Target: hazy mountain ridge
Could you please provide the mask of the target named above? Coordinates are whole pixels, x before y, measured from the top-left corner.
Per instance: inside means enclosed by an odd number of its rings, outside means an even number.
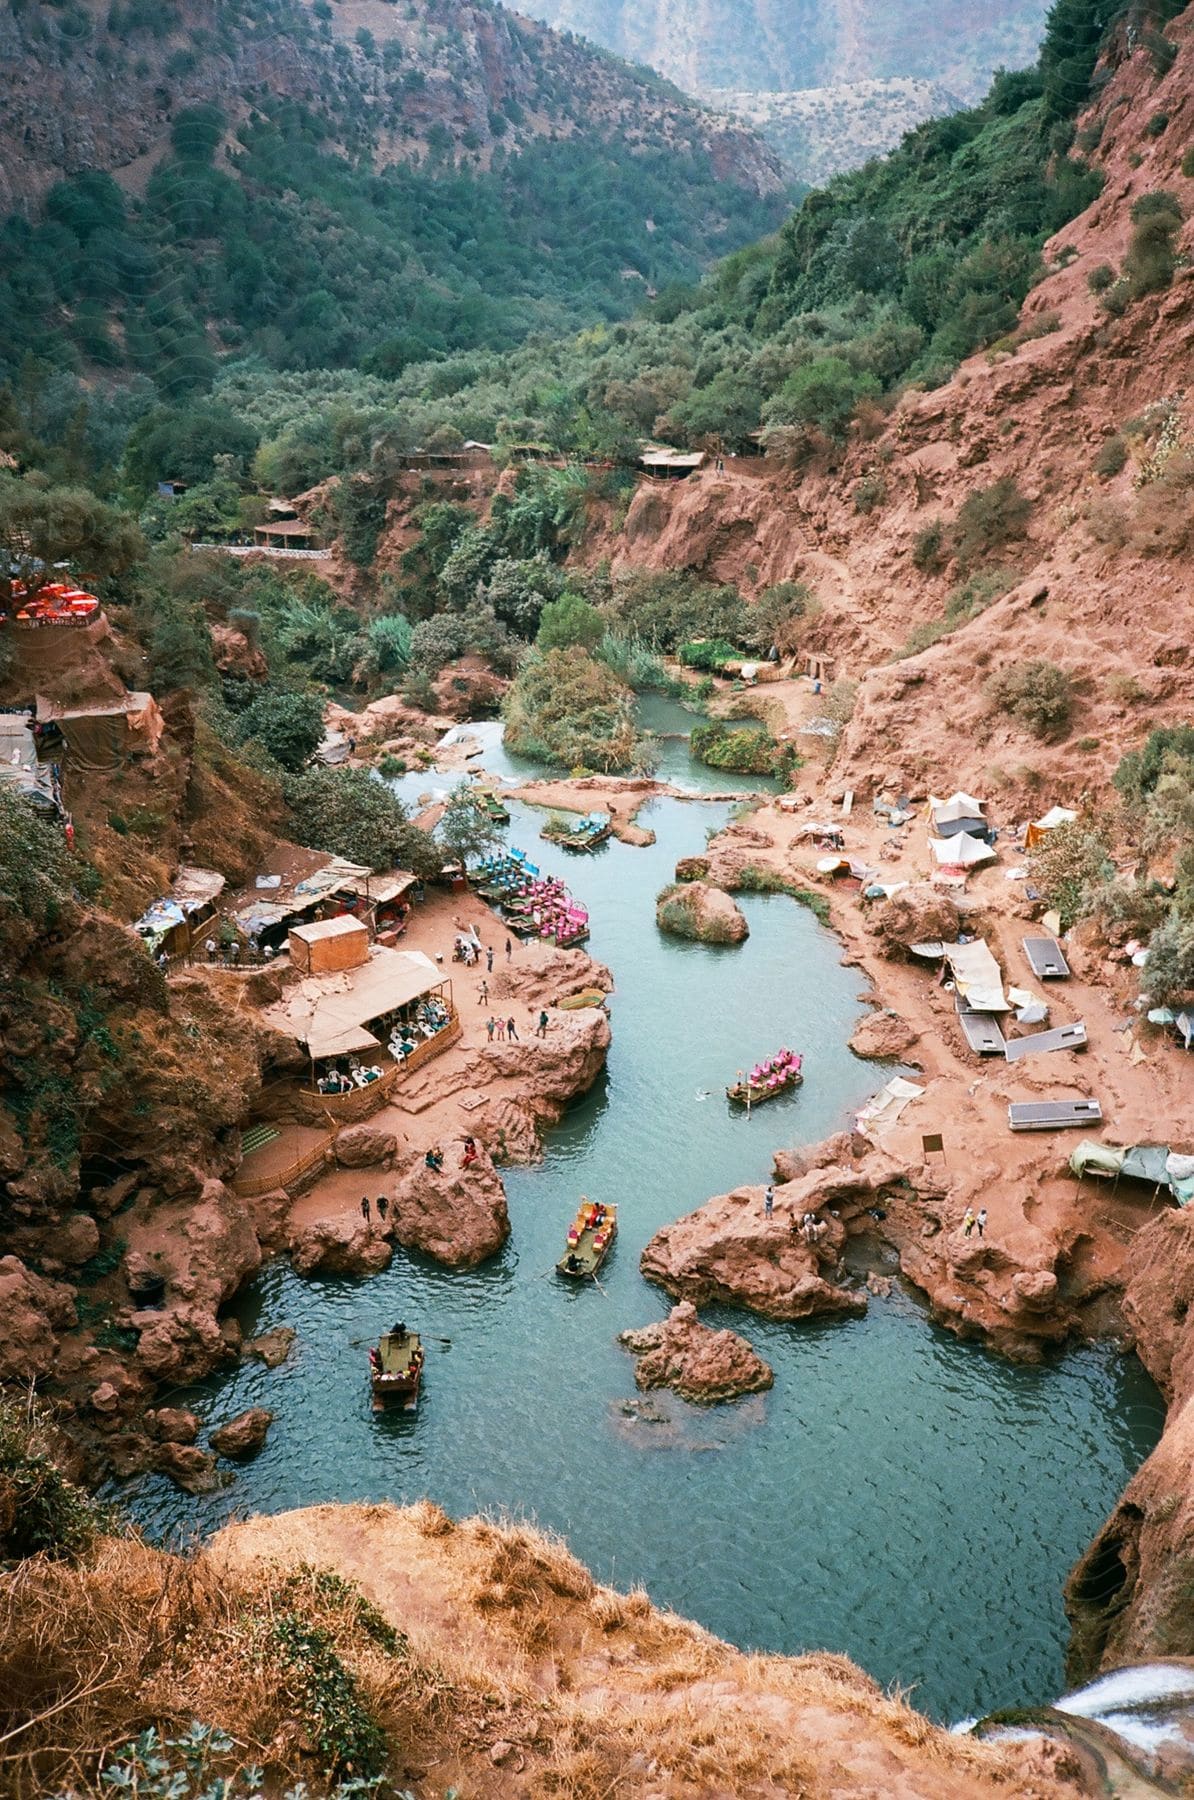
[[[946,116],[961,109],[962,101],[938,83],[928,80],[894,77],[784,92],[720,89],[708,89],[704,96],[715,107],[752,125],[772,145],[798,179],[819,187],[836,175],[889,152],[909,130],[928,119]]]
[[[1035,59],[1047,10],[1044,0],[964,0],[944,8],[925,0],[889,0],[884,6],[863,5],[861,0],[528,0],[524,9],[558,29],[576,31],[615,51],[656,68],[690,92],[714,88],[779,92],[873,79],[913,77],[935,81],[967,101],[979,99],[996,67],[1022,67]]]

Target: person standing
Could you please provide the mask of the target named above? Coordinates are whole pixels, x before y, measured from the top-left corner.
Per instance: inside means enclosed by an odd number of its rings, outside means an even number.
[[[507,1033],[508,1041],[515,1042],[519,1041],[516,1026],[516,1021],[512,1015],[507,1021]]]
[[[980,1239],[984,1237],[985,1233],[985,1227],[987,1220],[987,1210],[984,1206],[978,1213],[975,1222],[978,1235]]]
[[[976,1217],[972,1209],[968,1206],[965,1211],[962,1223],[962,1230],[964,1238],[968,1238],[971,1236],[976,1223]]]
[[[386,1220],[388,1208],[388,1200],[386,1196],[382,1195],[377,1197],[375,1204],[378,1217],[380,1221],[384,1224]]]
[[[505,953],[508,962],[512,957],[512,940],[508,935],[505,941]]]
[[[480,984],[479,993],[482,1004],[486,1005],[488,1001],[488,985],[487,980],[483,978]]]
[[[487,1038],[491,1043],[494,1037],[496,1021],[491,1015],[486,1022]]]
[[[367,1196],[363,1196],[360,1203],[360,1209],[363,1217],[367,1224],[370,1220],[370,1203]]]
[[[774,1186],[769,1183],[765,1191],[764,1208],[764,1214],[766,1218],[771,1218],[773,1214],[774,1200]]]
[[[486,946],[486,959],[487,973],[493,973],[494,953],[492,946]]]
[[[539,1014],[538,1023],[538,1035],[541,1039],[546,1037],[549,1020],[547,1010],[541,1010]]]
[[[496,1031],[498,1042],[505,1042],[506,1028],[505,1020],[499,1017],[496,1021]]]

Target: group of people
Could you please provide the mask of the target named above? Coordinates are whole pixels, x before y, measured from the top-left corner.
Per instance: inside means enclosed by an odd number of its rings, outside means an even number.
[[[373,1204],[379,1221],[384,1225],[387,1219],[389,1207],[389,1201],[387,1196],[379,1195]],[[361,1197],[360,1208],[362,1216],[367,1224],[371,1222],[371,1204],[367,1195]]]
[[[829,1227],[827,1221],[818,1218],[814,1211],[805,1211],[798,1226],[794,1212],[790,1224],[791,1235],[799,1234],[808,1245],[815,1246],[827,1234]]]
[[[985,1207],[980,1208],[976,1214],[972,1208],[968,1206],[965,1211],[962,1222],[962,1235],[968,1239],[976,1230],[979,1237],[983,1239],[988,1215]]]
[[[485,1021],[488,1042],[519,1042],[516,1020],[512,1015],[506,1018],[491,1016]],[[549,1022],[549,1015],[545,1009],[541,1009],[537,1017],[532,1013],[532,1034],[540,1038],[546,1038]]]

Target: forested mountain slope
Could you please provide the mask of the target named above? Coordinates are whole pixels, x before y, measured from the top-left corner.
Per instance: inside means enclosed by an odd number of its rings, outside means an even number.
[[[778,163],[748,131],[730,127],[651,76],[478,0],[339,0],[73,0],[47,7],[18,0],[0,14],[0,204],[10,213],[0,237],[6,280],[0,303],[0,362],[31,351],[53,363],[138,369],[179,388],[208,379],[221,350],[252,350],[285,367],[352,363],[381,347],[384,367],[447,348],[515,342],[532,328],[557,329],[627,309],[648,288],[694,274],[704,261],[779,221],[784,191]]]
[[[861,0],[529,0],[526,10],[557,28],[575,31],[626,56],[649,64],[692,92],[717,87],[777,91],[896,76],[933,79],[965,99],[978,99],[996,67],[1022,67],[1034,59],[1048,9],[1043,0],[961,0],[948,7],[919,0],[863,4]]]

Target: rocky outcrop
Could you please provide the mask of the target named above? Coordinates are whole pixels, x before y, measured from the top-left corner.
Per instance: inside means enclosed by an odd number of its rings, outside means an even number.
[[[367,1224],[355,1215],[318,1219],[298,1229],[290,1240],[290,1254],[293,1267],[301,1276],[318,1272],[328,1274],[373,1274],[389,1266],[392,1256],[391,1246],[376,1226]]]
[[[154,1455],[154,1467],[171,1480],[183,1491],[193,1495],[200,1495],[214,1491],[219,1483],[213,1456],[197,1446],[168,1441],[158,1446]]]
[[[794,1320],[821,1315],[855,1315],[866,1311],[866,1295],[826,1278],[838,1265],[846,1233],[838,1220],[823,1216],[824,1232],[817,1244],[806,1242],[798,1229],[805,1212],[829,1201],[839,1185],[857,1193],[858,1177],[852,1174],[833,1182],[814,1176],[821,1199],[817,1203],[807,1181],[777,1190],[774,1216],[765,1217],[763,1190],[747,1186],[713,1199],[693,1213],[658,1232],[646,1246],[639,1264],[644,1275],[675,1295],[703,1305],[715,1301],[744,1307],[772,1318]]]
[[[188,1409],[164,1407],[146,1413],[144,1422],[152,1437],[164,1442],[188,1445],[196,1442],[201,1424],[197,1415]]]
[[[211,1432],[210,1443],[215,1453],[229,1460],[244,1461],[255,1457],[264,1446],[274,1414],[262,1407],[252,1407]]]
[[[479,1145],[476,1160],[464,1168],[462,1145],[445,1146],[443,1171],[428,1170],[421,1155],[407,1162],[393,1191],[388,1228],[401,1246],[416,1249],[451,1267],[473,1267],[498,1252],[510,1234],[510,1227],[504,1188],[485,1149]]]
[[[902,1059],[918,1040],[919,1034],[908,1022],[890,1010],[880,1010],[865,1018],[855,1030],[849,1040],[849,1047],[855,1055],[869,1059]]]
[[[18,1257],[0,1257],[0,1381],[26,1384],[53,1368],[60,1334],[70,1329],[76,1322],[73,1290],[34,1274]]]
[[[926,886],[913,886],[893,896],[871,916],[871,930],[883,954],[894,960],[907,959],[912,943],[956,942],[960,927],[960,915],[952,900]]]
[[[613,976],[607,967],[591,958],[582,950],[533,944],[520,951],[517,959],[503,968],[499,963],[489,981],[490,993],[494,1000],[515,1000],[528,1008],[553,1007],[560,1000],[588,990],[613,991]],[[501,940],[500,925],[492,938],[496,949]]]
[[[701,1323],[691,1301],[680,1301],[662,1323],[621,1333],[618,1342],[636,1357],[635,1384],[644,1391],[663,1386],[670,1387],[684,1399],[702,1404],[722,1401],[772,1387],[774,1374],[743,1337],[727,1329],[715,1330]]]
[[[249,1341],[245,1348],[246,1355],[261,1360],[269,1370],[279,1367],[289,1358],[296,1337],[295,1329],[282,1325]]]
[[[397,1148],[397,1140],[394,1133],[376,1129],[366,1125],[346,1127],[336,1138],[334,1149],[337,1163],[343,1168],[359,1168],[391,1165]]]
[[[737,903],[720,888],[700,880],[668,886],[659,895],[656,906],[656,921],[660,930],[708,944],[735,944],[744,941],[749,934],[749,926]]]

